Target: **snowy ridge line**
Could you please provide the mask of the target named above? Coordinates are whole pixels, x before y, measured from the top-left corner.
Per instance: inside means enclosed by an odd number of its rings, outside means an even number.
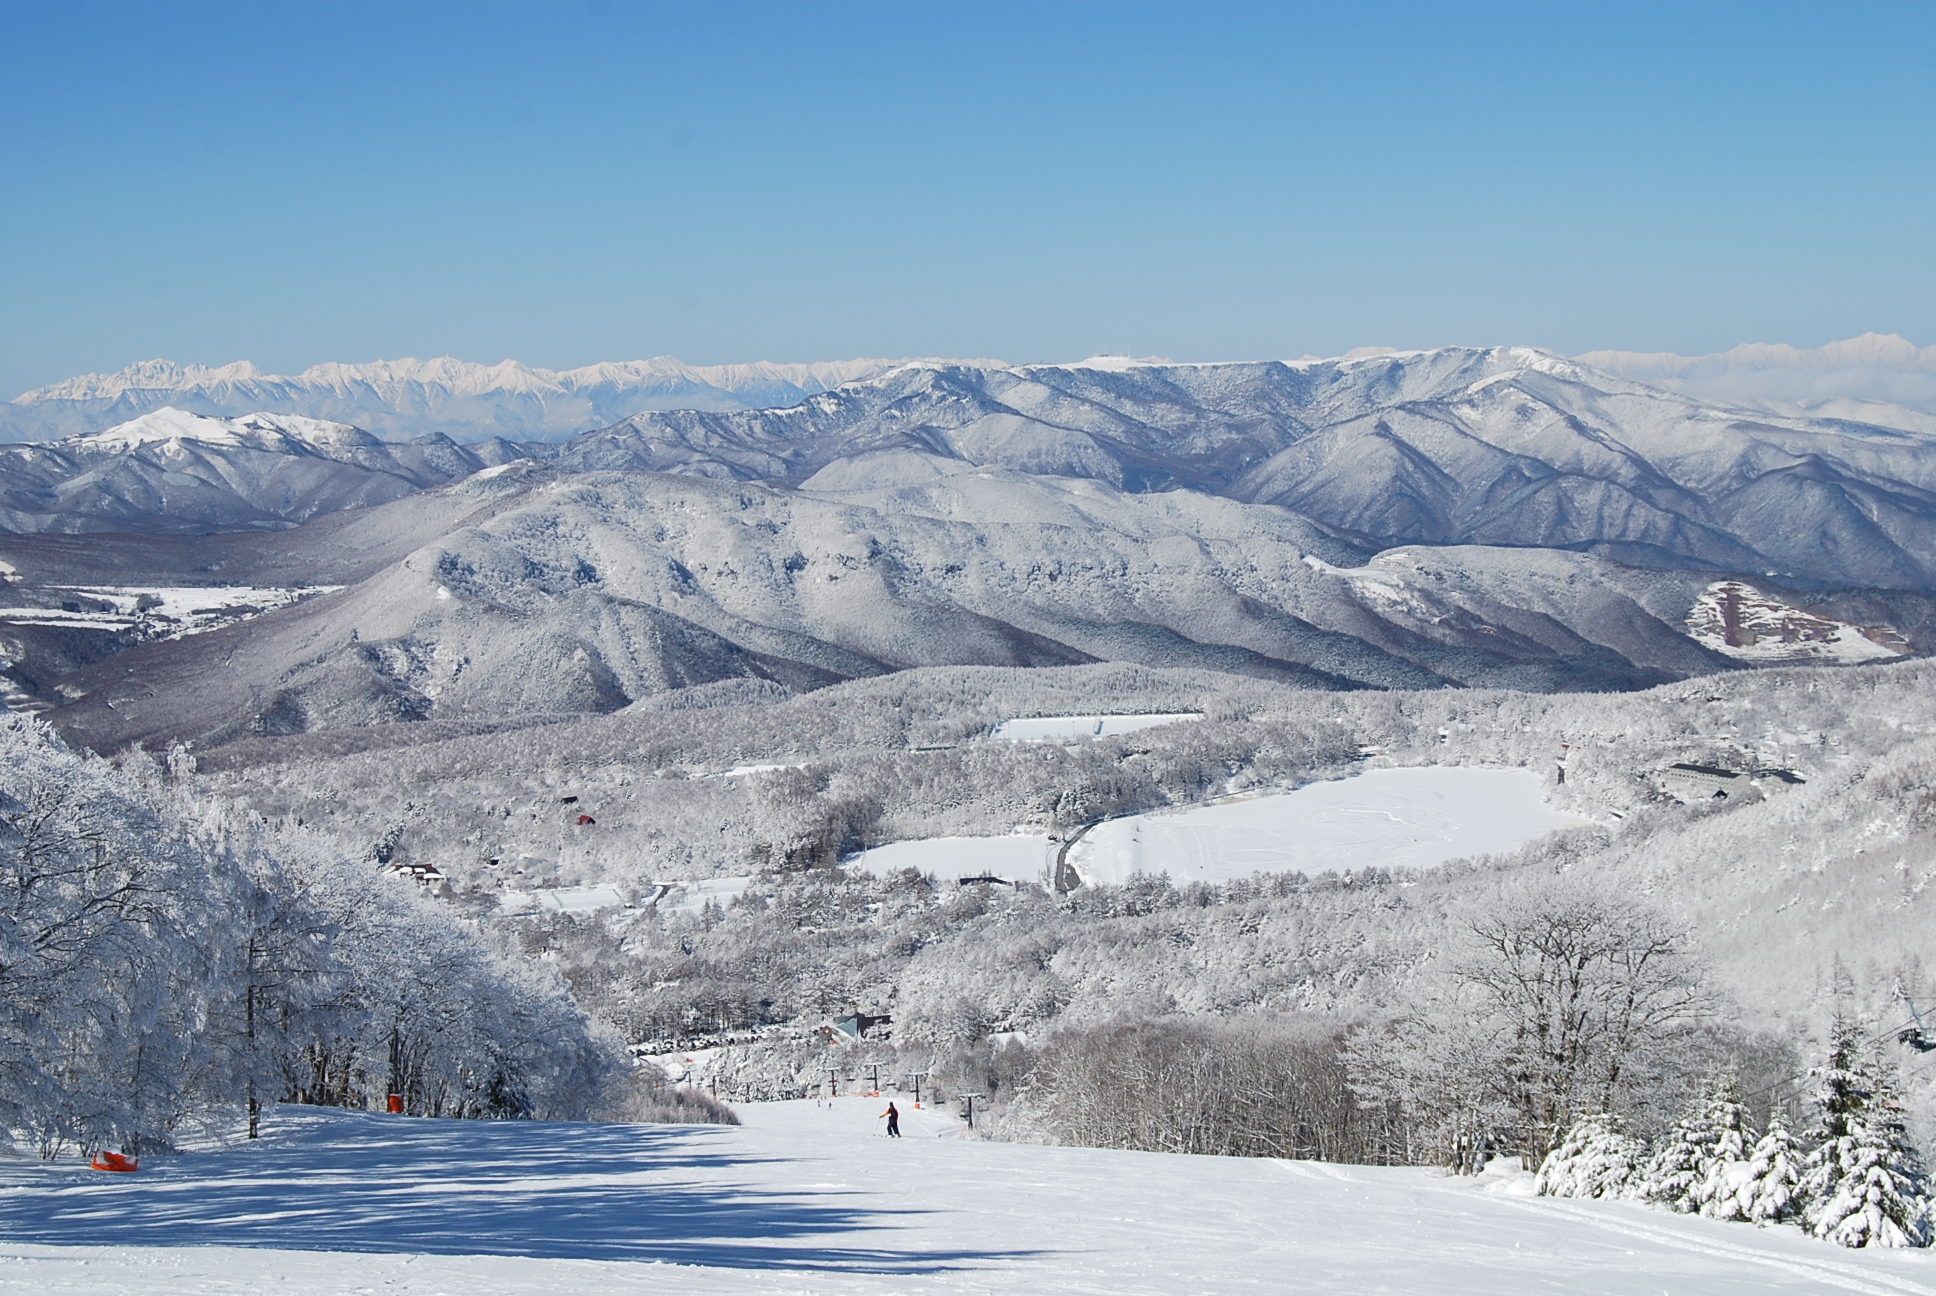
[[[1797,1257],[1778,1257],[1756,1249],[1721,1241],[1695,1243],[1666,1229],[1653,1228],[1634,1221],[1610,1219],[1595,1211],[1563,1205],[1553,1198],[1530,1199],[1502,1197],[1498,1200],[1525,1210],[1589,1223],[1603,1230],[1678,1249],[1754,1263],[1869,1296],[1936,1296],[1936,1287],[1880,1273]],[[1725,1222],[1716,1221],[1717,1227],[1726,1227]]]

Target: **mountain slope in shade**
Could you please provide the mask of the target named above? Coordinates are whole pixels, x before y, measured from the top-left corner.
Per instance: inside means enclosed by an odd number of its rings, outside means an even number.
[[[166,406],[221,418],[269,411],[352,423],[390,440],[436,433],[466,442],[498,436],[546,441],[609,425],[641,410],[679,408],[734,410],[793,404],[812,394],[892,369],[902,361],[865,359],[806,364],[769,363],[693,366],[668,357],[555,371],[509,362],[485,365],[447,358],[316,365],[294,376],[266,374],[247,361],[218,367],[147,361],[113,374],[88,374],[32,391],[0,406],[0,441],[48,441],[99,431]]]

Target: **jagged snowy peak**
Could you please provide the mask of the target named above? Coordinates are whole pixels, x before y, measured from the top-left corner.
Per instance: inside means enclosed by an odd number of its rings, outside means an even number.
[[[1936,447],[1923,438],[1886,428],[1785,416],[1754,416],[1662,391],[1529,347],[1387,353],[1338,361],[1202,365],[1116,362],[992,369],[926,365],[904,367],[781,410],[750,412],[648,412],[566,444],[558,462],[573,469],[632,469],[858,489],[875,473],[933,473],[983,467],[1099,479],[1131,491],[1185,488],[1287,506],[1378,548],[1400,542],[1582,548],[1637,562],[1776,574],[1806,581],[1926,590],[1936,583]]]
[[[47,445],[0,446],[0,529],[16,532],[188,532],[290,526],[324,513],[384,503],[516,458],[520,452],[502,441],[467,447],[435,435],[400,444],[384,442],[355,426],[298,416],[259,414],[223,420],[165,407],[103,431]]]
[[[292,376],[266,374],[247,361],[216,367],[148,360],[113,374],[87,374],[26,393],[0,408],[0,441],[51,440],[101,430],[164,406],[225,418],[260,411],[350,422],[392,440],[439,432],[465,442],[497,436],[550,440],[609,425],[643,409],[689,408],[734,410],[794,404],[810,395],[891,370],[904,361],[871,359],[802,364],[753,363],[695,367],[670,356],[555,371],[509,361],[488,365],[445,358],[320,364]]]
[[[1597,368],[1709,401],[1791,415],[1850,420],[1936,435],[1936,347],[1919,347],[1898,335],[1869,333],[1809,350],[1781,344],[1750,344],[1706,356],[1612,351],[1589,352],[1578,359]]]

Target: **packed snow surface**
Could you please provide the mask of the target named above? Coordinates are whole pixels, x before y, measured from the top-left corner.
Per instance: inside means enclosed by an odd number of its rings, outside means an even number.
[[[1203,719],[1202,713],[1088,715],[1021,718],[1006,720],[996,726],[991,735],[994,739],[1016,741],[1052,741],[1099,736],[1119,735],[1168,724]]]
[[[1534,1291],[1599,1296],[1758,1296],[1856,1292],[1884,1296],[1936,1295],[1936,1258],[1922,1252],[1848,1253],[1787,1228],[1762,1229],[1659,1212],[1636,1204],[1530,1198],[1523,1173],[1450,1180],[1431,1171],[1033,1146],[964,1139],[959,1118],[900,1099],[903,1139],[881,1137],[884,1099],[848,1098],[744,1106],[742,1128],[461,1122],[276,1108],[262,1143],[222,1152],[150,1160],[133,1176],[18,1163],[0,1172],[0,1291],[50,1296],[383,1292],[398,1295],[552,1296],[565,1293],[813,1294],[980,1293],[989,1296],[1291,1292],[1323,1296],[1380,1292],[1483,1296]]]
[[[947,837],[898,842],[864,851],[844,862],[849,866],[880,877],[910,867],[944,881],[968,877],[991,876],[1014,882],[1042,883],[1052,854],[1047,836],[1039,834],[1021,834],[999,837]]]
[[[1134,873],[1167,873],[1173,881],[1225,882],[1259,872],[1422,868],[1469,855],[1510,850],[1543,833],[1590,822],[1554,809],[1544,801],[1539,779],[1528,770],[1443,766],[1369,771],[1351,778],[1312,784],[1289,793],[1266,795],[1167,814],[1146,814],[1108,821],[1087,834],[1070,850],[1069,861],[1088,884],[1121,884]]]

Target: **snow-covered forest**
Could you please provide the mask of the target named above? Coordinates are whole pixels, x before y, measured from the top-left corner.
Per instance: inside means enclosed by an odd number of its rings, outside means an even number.
[[[165,766],[135,754],[117,764],[69,752],[42,723],[11,715],[0,720],[0,1114],[12,1137],[46,1157],[109,1146],[134,1153],[213,1133],[255,1132],[263,1105],[282,1100],[373,1108],[396,1094],[407,1111],[452,1116],[586,1116],[620,1073],[612,1034],[576,1007],[556,975],[541,963],[505,958],[458,916],[309,831],[270,829],[248,813],[198,793],[179,753]]]
[[[632,1114],[723,1119],[707,1102],[637,1093],[621,1052],[677,1059],[681,1080],[732,1101],[904,1081],[913,1072],[944,1102],[975,1093],[981,1132],[1024,1141],[1479,1169],[1500,1155],[1551,1166],[1551,1192],[1626,1193],[1676,1203],[1653,1169],[1689,1139],[1744,1150],[1674,1171],[1731,1180],[1775,1137],[1800,1184],[1893,1146],[1905,1201],[1924,1191],[1912,1148],[1931,1134],[1931,1068],[1893,1033],[1925,1001],[1936,750],[1930,666],[1743,671],[1618,696],[1466,691],[1316,693],[1222,674],[1123,667],[916,670],[797,695],[769,683],[698,686],[601,716],[461,732],[435,723],[230,744],[207,759],[76,756],[31,720],[9,721],[8,1066],[15,1138],[50,1153],[108,1139],[145,1147],[229,1123],[274,1098],[371,1107],[400,1092],[412,1110],[481,1116]],[[1149,875],[1074,889],[841,867],[854,852],[887,842],[1029,830],[1059,841],[1107,818],[1271,793],[1369,769],[1427,765],[1523,768],[1537,776],[1548,804],[1584,822],[1511,851],[1427,868],[1268,873],[1212,884]],[[1846,1146],[1827,1100],[1836,1022],[1863,1022],[1865,1084],[1897,1132]],[[990,736],[1013,717],[1155,712],[1203,716],[1117,734],[1017,743]],[[1568,1171],[1589,1134],[1633,1163],[1612,1180]],[[1820,1219],[1851,1170],[1796,1191],[1783,1219]],[[1688,1133],[1727,1079],[1736,1134]],[[604,906],[515,906],[512,900],[601,886]],[[856,1041],[827,1028],[856,1010],[892,1024]]]

